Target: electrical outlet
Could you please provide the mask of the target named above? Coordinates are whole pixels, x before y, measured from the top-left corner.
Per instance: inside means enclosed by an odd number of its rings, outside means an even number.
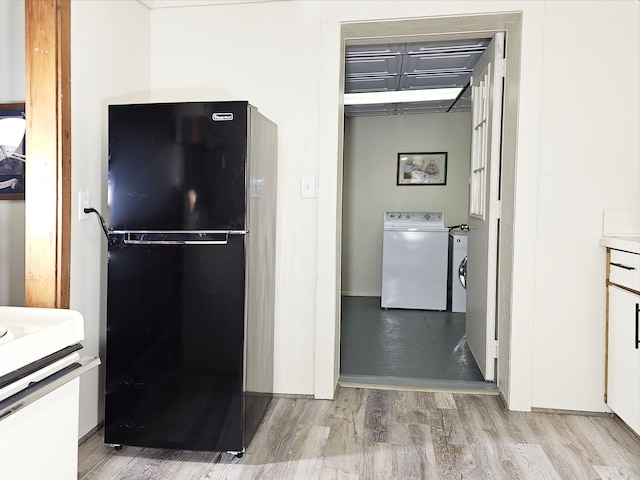
[[[79,192],[79,212],[78,217],[80,221],[87,220],[90,216],[90,214],[84,212],[85,207],[90,209],[91,203],[90,193],[87,191],[83,192]]]

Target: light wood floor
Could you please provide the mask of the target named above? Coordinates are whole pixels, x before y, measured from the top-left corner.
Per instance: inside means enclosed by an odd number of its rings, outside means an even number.
[[[104,444],[100,430],[82,445],[79,452],[79,479],[88,480],[140,479],[171,480],[221,479],[299,480],[468,479],[640,479],[640,441],[612,417],[506,411],[497,396],[408,391],[397,391],[341,387],[335,402],[281,397],[273,400],[263,423],[242,459],[238,459],[229,454],[162,450],[124,447],[120,452]]]

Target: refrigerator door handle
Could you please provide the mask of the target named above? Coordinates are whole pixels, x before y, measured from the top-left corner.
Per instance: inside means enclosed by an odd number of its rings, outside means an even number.
[[[124,244],[133,245],[226,245],[229,239],[229,235],[240,233],[235,231],[220,231],[216,232],[202,232],[186,235],[182,233],[172,232],[150,233],[152,232],[128,232],[124,234]]]

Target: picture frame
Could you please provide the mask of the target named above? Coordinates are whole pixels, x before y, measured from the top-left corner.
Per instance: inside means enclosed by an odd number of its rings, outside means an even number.
[[[424,185],[422,186],[446,185],[448,152],[402,152],[397,154],[397,185],[401,186]]]
[[[0,160],[0,200],[24,200],[25,192],[25,162],[15,158]],[[0,103],[0,118],[15,117],[26,118],[25,103],[21,102],[15,103]],[[16,153],[25,154],[25,139],[23,141],[16,151]]]

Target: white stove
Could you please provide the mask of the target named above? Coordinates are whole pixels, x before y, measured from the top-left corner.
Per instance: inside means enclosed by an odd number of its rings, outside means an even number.
[[[82,315],[78,312],[71,310],[28,307],[0,307],[0,326],[7,331],[0,339],[0,377],[57,352],[84,339],[84,323]]]
[[[99,358],[81,358],[79,352],[82,348],[79,342],[84,341],[84,320],[81,314],[71,310],[22,307],[0,307],[0,450],[3,454],[2,478],[77,478],[78,417],[79,409],[79,376],[100,364]]]

